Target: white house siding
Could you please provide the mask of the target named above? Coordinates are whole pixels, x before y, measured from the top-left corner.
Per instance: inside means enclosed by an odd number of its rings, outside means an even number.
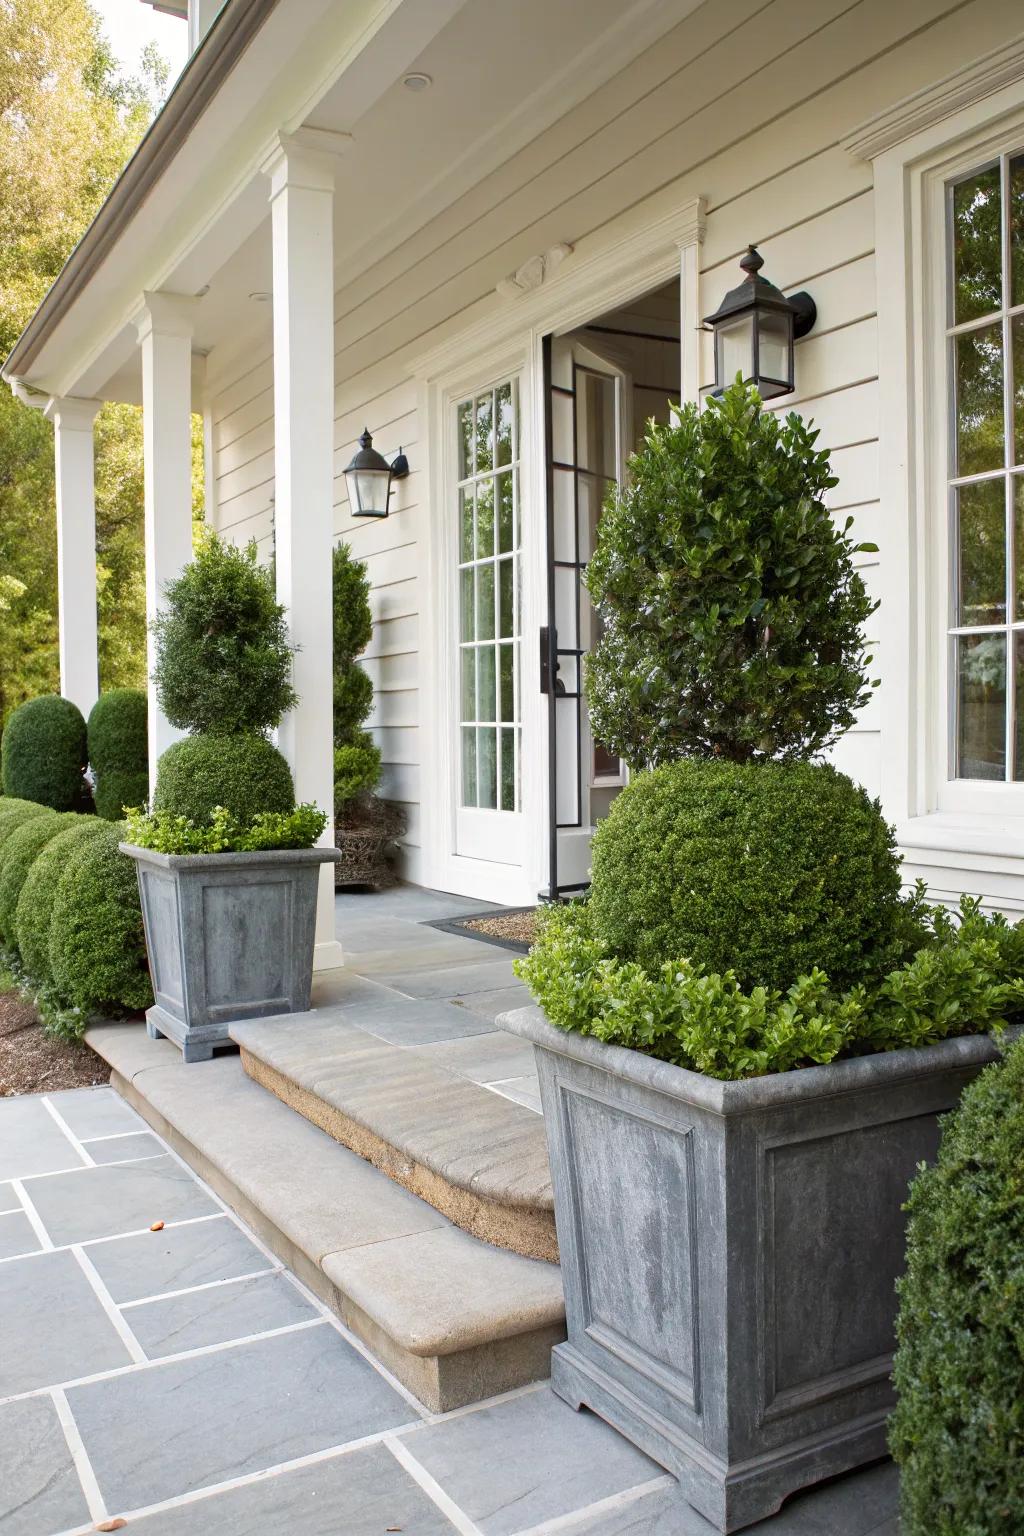
[[[814,418],[840,481],[830,499],[837,516],[853,515],[855,536],[878,543],[881,555],[864,560],[865,579],[874,591],[885,556],[887,520],[878,500],[878,411],[872,167],[844,150],[840,141],[863,120],[1017,35],[1021,24],[1020,0],[858,0],[735,0],[704,5],[666,38],[401,245],[355,276],[336,297],[337,528],[370,569],[376,632],[366,660],[377,690],[372,726],[386,758],[384,791],[410,808],[408,877],[420,879],[419,616],[423,562],[417,533],[430,515],[418,473],[416,387],[406,360],[511,301],[497,298],[494,285],[519,264],[558,241],[572,242],[578,258],[700,194],[708,201],[701,265],[701,312],[712,310],[738,275],[736,262],[749,240],[760,244],[770,278],[787,290],[807,286],[819,307],[817,325],[798,350],[796,394],[782,403]],[[269,539],[273,436],[270,358],[262,356],[211,400],[218,525],[234,537]],[[341,473],[365,421],[383,451],[408,450],[414,473],[397,491],[397,508],[384,524],[352,525]],[[882,746],[876,700],[836,751],[837,763],[877,793]],[[939,888],[958,889],[967,877],[932,866],[928,875]],[[904,659],[882,656],[875,644],[877,676]],[[571,258],[558,280],[570,281]]]

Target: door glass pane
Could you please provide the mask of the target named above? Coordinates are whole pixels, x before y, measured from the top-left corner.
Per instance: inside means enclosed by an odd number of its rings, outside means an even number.
[[[471,561],[474,556],[474,532],[473,528],[474,508],[473,490],[470,488],[459,491],[460,544],[460,557],[463,562]]]
[[[495,597],[494,566],[493,562],[477,567],[477,637],[482,640],[493,639],[495,634]]]
[[[1011,265],[1010,282],[1011,304],[1015,306],[1024,303],[1024,153],[1011,158],[1009,168],[1011,248]]]
[[[952,197],[954,296],[954,322],[958,324],[998,310],[1002,307],[1000,169],[998,163],[954,185]]]
[[[494,552],[494,485],[492,480],[478,482],[476,494],[476,520],[477,530],[476,559],[481,560],[489,558]]]
[[[515,809],[516,770],[515,731],[505,727],[501,732],[501,810],[511,811]]]
[[[1024,464],[1024,315],[1018,315],[1011,321],[1011,331],[1013,395],[1014,439],[1013,450],[1010,461],[1015,464]]]
[[[955,339],[957,417],[956,421],[957,473],[964,476],[1002,467],[1005,461],[1003,396],[1002,325],[998,324],[960,334]]]
[[[1006,636],[1002,633],[960,636],[956,640],[957,714],[957,769],[959,778],[1002,780],[1005,776],[1006,684]]]
[[[514,561],[511,556],[499,561],[499,624],[498,633],[501,638],[510,639],[515,633],[514,614]]]
[[[1015,476],[1011,481],[1014,525],[1015,619],[1020,620],[1024,619],[1024,476]]]
[[[578,369],[576,373],[577,407],[577,467],[605,477],[613,477],[616,446],[616,382],[613,377]]]
[[[473,473],[474,464],[473,443],[473,406],[470,400],[459,406],[457,418],[459,445],[459,480],[468,479]]]
[[[471,727],[463,727],[461,731],[462,751],[462,805],[469,807],[475,806],[477,802],[477,779],[476,730]]]
[[[1005,480],[1001,477],[962,487],[955,494],[958,501],[958,515],[960,588],[958,622],[962,627],[1001,623],[1005,620],[1006,593]]]
[[[513,472],[508,472],[499,476],[496,481],[498,502],[498,552],[502,554],[511,552],[515,545],[514,530],[514,513]]]
[[[478,791],[477,805],[482,809],[497,809],[497,733],[494,727],[481,727],[478,731],[477,783]]]
[[[462,641],[472,641],[475,637],[474,571],[470,568],[460,571],[460,637]]]
[[[495,671],[495,652],[493,646],[484,646],[477,649],[477,691],[478,719],[482,722],[493,722],[495,718],[496,692]]]
[[[514,385],[511,381],[497,388],[496,395],[497,416],[496,421],[496,465],[501,466],[511,465],[514,455],[514,414],[512,397]]]
[[[476,452],[475,469],[477,474],[488,472],[493,468],[493,396],[489,393],[478,399],[476,409]]]
[[[499,647],[500,707],[500,719],[504,722],[515,722],[514,678],[513,674],[515,645],[505,644]]]
[[[1024,781],[1024,633],[1017,631],[1014,636],[1015,720],[1014,777],[1016,781]]]
[[[463,721],[473,721],[478,718],[476,710],[476,680],[475,651],[472,647],[464,647],[461,651],[461,713]]]

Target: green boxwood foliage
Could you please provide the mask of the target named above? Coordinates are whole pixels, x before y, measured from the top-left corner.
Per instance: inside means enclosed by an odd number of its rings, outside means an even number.
[[[921,1172],[911,1187],[906,1274],[899,1283],[898,1349],[893,1370],[899,1403],[890,1422],[890,1444],[901,1471],[903,1534],[915,1536],[1015,1536],[1024,1521],[1024,1071],[1024,1042],[1020,1042],[965,1090],[957,1110],[945,1120],[937,1164]]]
[[[786,987],[818,967],[839,990],[892,968],[920,935],[907,928],[894,835],[868,794],[830,766],[795,762],[742,764],[688,759],[637,775],[616,799],[594,837],[591,908],[594,931],[614,955],[655,970],[664,962],[685,958],[709,972],[733,972],[741,986]]]
[[[230,735],[242,732],[263,732],[276,725],[297,700],[291,680],[292,652],[288,643],[284,609],[277,603],[269,572],[258,567],[255,541],[242,550],[208,532],[180,576],[166,585],[165,606],[154,624],[156,651],[154,681],[162,709],[172,725],[200,733]]]
[[[605,510],[585,579],[602,618],[603,634],[587,665],[587,692],[594,735],[634,767],[655,765],[683,756],[750,758],[810,757],[837,740],[869,696],[862,626],[874,607],[852,565],[852,555],[875,546],[853,544],[832,522],[823,497],[835,483],[825,453],[815,451],[816,433],[793,412],[783,420],[763,408],[755,390],[737,384],[702,409],[684,404],[668,426],[650,425],[644,445],[630,460],[630,480]]]
[[[145,1009],[153,1002],[135,863],[117,847],[126,832],[121,824],[104,824],[99,835],[83,840],[68,856],[66,868],[57,886],[49,935],[49,960],[54,989],[61,1001],[79,1011],[82,1032],[90,1016]]]
[[[90,714],[87,729],[88,757],[96,783],[94,794],[97,813],[108,820],[121,820],[124,806],[140,806],[148,799],[148,751],[147,702],[145,694],[136,689],[116,689],[100,695]]]
[[[381,750],[364,731],[357,733],[366,739],[348,745],[334,748],[334,806],[339,809],[359,796],[374,789],[380,778],[382,758]]]
[[[47,812],[42,816],[31,818],[23,823],[4,841],[0,855],[0,944],[10,947],[15,946],[14,917],[22,887],[31,867],[42,848],[68,825],[89,820],[72,813]]]
[[[244,825],[223,808],[216,809],[207,821],[201,823],[163,811],[127,817],[125,840],[141,847],[173,855],[311,848],[316,843],[326,827],[327,815],[313,804],[305,803],[286,813],[262,812]]]
[[[34,983],[44,990],[52,985],[49,951],[50,929],[57,890],[73,853],[80,844],[100,835],[108,824],[97,818],[86,818],[62,830],[37,855],[22,886],[14,916],[14,933],[23,966]]]
[[[381,755],[370,734],[362,727],[372,707],[373,689],[371,678],[356,660],[372,636],[372,618],[369,597],[369,583],[364,566],[353,559],[348,544],[335,547],[333,562],[334,769],[334,801],[336,811],[361,795],[374,789],[380,777]]]
[[[86,723],[74,703],[57,695],[49,695],[30,700],[12,713],[4,729],[2,745],[2,780],[5,795],[20,797],[60,811],[83,809],[88,802],[88,787],[84,778],[87,761],[86,748]]]
[[[260,812],[287,813],[295,807],[294,785],[289,767],[281,753],[265,738],[255,735],[195,735],[175,743],[160,757],[153,809],[173,817],[181,817],[199,824],[208,822],[216,806],[225,808],[236,820],[247,826]]]
[[[30,802],[14,801],[0,815],[0,863],[2,863],[4,847],[9,838],[23,825],[32,820],[52,814],[48,807]]]

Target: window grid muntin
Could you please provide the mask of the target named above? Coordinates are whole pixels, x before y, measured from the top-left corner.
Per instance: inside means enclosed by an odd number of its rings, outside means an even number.
[[[949,719],[948,772],[951,779],[961,779],[959,640],[961,636],[1004,635],[1004,755],[1002,780],[976,778],[967,782],[1020,782],[1024,777],[1024,751],[1016,752],[1018,678],[1016,674],[1017,637],[1024,632],[1024,617],[1016,619],[1016,488],[1024,482],[1024,428],[1017,442],[1015,415],[1015,370],[1013,352],[1013,321],[1024,314],[1024,302],[1012,304],[1011,162],[1020,158],[1023,150],[1017,148],[983,162],[946,185],[946,336],[950,432],[947,471],[948,498],[947,519],[950,575],[947,608],[947,634],[949,679]],[[1001,308],[956,323],[956,254],[954,216],[954,188],[981,175],[999,163]],[[1001,331],[1003,447],[1003,466],[963,475],[958,474],[959,416],[956,338],[1000,323]],[[972,625],[958,623],[962,580],[958,492],[963,487],[1001,479],[1004,484],[1004,620],[1000,623]],[[1024,565],[1024,547],[1019,557]]]
[[[482,809],[510,814],[521,810],[521,510],[520,477],[521,430],[518,377],[512,377],[460,399],[455,405],[459,474],[455,489],[456,510],[459,518],[458,537],[457,595],[459,634],[458,676],[459,802],[463,809]],[[480,720],[480,654],[489,651],[493,665],[495,719]],[[495,803],[480,803],[483,759],[482,731],[493,731],[495,739],[494,777]],[[480,584],[477,573],[488,568],[492,571],[494,636],[480,639]],[[508,389],[511,412],[511,441],[509,461],[498,464],[498,396]],[[489,484],[492,492],[492,535],[490,552],[480,552],[477,491]],[[512,530],[509,550],[500,551],[500,481],[507,477],[511,486]],[[512,609],[511,636],[502,636],[501,567],[511,566]],[[479,470],[479,405],[485,400],[490,402],[489,466]],[[502,719],[502,652],[511,649],[513,720]],[[463,667],[468,653],[473,655],[474,685],[474,719],[466,718],[463,688]],[[466,573],[473,576],[473,639],[464,639],[463,584]],[[472,495],[472,558],[463,559],[463,494]],[[464,447],[461,415],[468,407],[472,416],[470,473],[462,476]],[[511,737],[512,763],[512,806],[503,805],[503,777],[507,736]],[[475,736],[473,795],[467,794],[465,746],[467,731]]]

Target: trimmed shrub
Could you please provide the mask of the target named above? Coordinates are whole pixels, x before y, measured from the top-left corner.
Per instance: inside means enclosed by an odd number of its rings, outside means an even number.
[[[100,835],[108,825],[97,818],[85,818],[59,832],[36,857],[21,888],[14,917],[14,933],[23,965],[34,983],[44,990],[52,985],[49,955],[50,926],[58,887],[73,853],[81,843]]]
[[[357,798],[373,791],[380,779],[381,753],[368,732],[362,727],[372,707],[373,691],[372,680],[356,659],[372,636],[372,618],[369,597],[369,582],[364,565],[353,559],[348,545],[342,544],[334,549],[333,563],[334,769],[334,805],[337,812]]]
[[[380,778],[382,758],[381,750],[367,733],[361,731],[356,734],[358,739],[347,745],[334,748],[334,802],[337,809],[361,795],[373,790]]]
[[[291,680],[292,660],[283,607],[277,603],[269,572],[258,567],[255,541],[242,550],[207,531],[193,559],[165,589],[165,604],[153,627],[156,645],[155,685],[163,712],[173,725],[196,732],[223,735],[268,730],[297,702]]]
[[[145,803],[148,797],[148,754],[147,702],[145,694],[135,689],[117,689],[101,695],[91,711],[87,727],[88,757],[96,782],[94,793],[97,813],[107,820],[120,820],[125,806],[136,807]]]
[[[239,823],[222,807],[214,811],[209,821],[201,824],[160,811],[149,814],[133,814],[127,818],[124,840],[140,847],[174,855],[312,848],[325,830],[328,815],[309,802],[285,813],[261,812],[245,824]]]
[[[5,841],[0,856],[0,945],[13,946],[16,942],[13,930],[14,915],[22,887],[31,867],[42,848],[65,827],[81,819],[74,813],[46,812],[43,816],[31,818],[21,823]]]
[[[899,1283],[898,1348],[893,1372],[899,1403],[890,1421],[890,1445],[901,1470],[903,1536],[1015,1536],[1024,1521],[1024,1102],[1024,1042],[1020,1042],[965,1090],[957,1110],[945,1119],[937,1164],[919,1173],[910,1191],[906,1274]]]
[[[3,852],[8,839],[22,826],[33,820],[54,814],[48,807],[28,802],[16,801],[0,815],[0,868],[2,868]]]
[[[200,824],[208,822],[216,806],[223,807],[240,823],[247,826],[260,812],[290,812],[296,804],[291,771],[282,754],[264,737],[253,735],[196,735],[174,743],[160,758],[153,809]]]
[[[74,703],[56,694],[32,699],[12,712],[4,729],[2,743],[2,781],[5,795],[21,797],[59,811],[82,810],[88,803],[88,787],[84,778],[87,762],[85,721]]]
[[[594,735],[635,768],[692,756],[749,759],[811,757],[835,742],[870,696],[862,629],[874,608],[851,557],[874,546],[853,543],[832,521],[824,497],[834,484],[826,453],[815,451],[816,433],[794,412],[784,418],[763,408],[756,390],[737,384],[703,405],[684,404],[669,425],[650,424],[643,447],[630,459],[629,478],[602,514],[585,581],[601,616],[602,634],[586,668],[586,689]]]
[[[817,967],[838,991],[868,977],[879,977],[923,941],[902,902],[895,839],[876,802],[831,766],[803,763],[740,764],[689,759],[638,775],[618,796],[594,837],[590,911],[594,935],[619,960],[635,960],[652,972],[664,962],[685,959],[710,972],[734,972],[738,985],[785,989]]]
[[[153,1003],[135,863],[117,847],[124,835],[124,826],[106,824],[98,835],[84,840],[71,851],[57,888],[49,934],[49,959],[54,988],[60,999],[80,1012],[82,1033],[90,1016],[145,1009]]]

